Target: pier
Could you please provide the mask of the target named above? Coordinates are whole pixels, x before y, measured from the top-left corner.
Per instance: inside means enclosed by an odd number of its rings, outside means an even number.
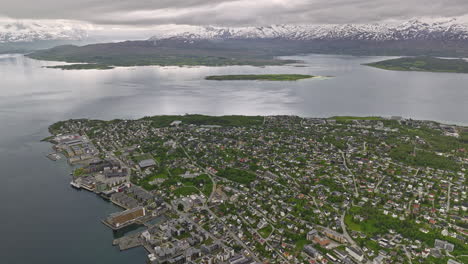
[[[46,157],[53,161],[56,161],[61,159],[61,156],[59,154],[55,153],[51,153],[47,155],[46,156]]]
[[[142,232],[138,232],[136,233],[127,235],[123,237],[116,239],[113,240],[113,244],[114,246],[118,246],[121,251],[127,250],[133,248],[141,246],[143,246],[143,244],[140,238]]]

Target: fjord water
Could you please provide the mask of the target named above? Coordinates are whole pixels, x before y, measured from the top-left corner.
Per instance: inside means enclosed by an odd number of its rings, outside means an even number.
[[[66,71],[42,68],[56,63],[31,60],[19,55],[2,55],[0,59],[0,170],[1,185],[0,258],[3,263],[144,263],[146,253],[142,248],[121,253],[111,245],[113,234],[99,220],[119,209],[89,193],[72,189],[69,185],[71,170],[65,161],[52,162],[44,157],[50,150],[50,145],[39,141],[48,135],[47,127],[54,122],[71,118],[137,118],[149,115],[195,113],[214,115],[240,114],[245,115],[262,115],[285,114],[323,117],[337,115],[397,115],[419,119],[428,119],[468,125],[468,74],[401,72],[388,71],[367,67],[360,64],[386,59],[381,57],[364,57],[312,55],[291,58],[304,60],[303,67],[285,66],[263,67],[153,67],[119,68],[107,71],[92,70],[80,71]],[[232,74],[246,74],[251,73],[292,73],[336,76],[327,80],[304,80],[296,82],[268,82],[246,81],[223,82],[203,80],[206,75]]]

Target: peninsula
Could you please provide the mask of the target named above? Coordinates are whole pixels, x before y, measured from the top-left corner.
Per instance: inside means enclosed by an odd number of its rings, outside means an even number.
[[[223,81],[240,80],[251,80],[272,81],[297,81],[297,80],[313,78],[317,77],[317,76],[297,74],[263,74],[259,75],[255,74],[250,74],[246,75],[222,75],[208,76],[204,79],[209,80]]]
[[[378,68],[387,70],[400,71],[412,71],[435,72],[458,73],[468,73],[468,61],[461,59],[446,59],[431,57],[424,56],[420,57],[407,57],[395,59],[386,60],[373,63],[365,64],[366,65]]]
[[[468,156],[468,128],[431,122],[399,118],[361,117],[303,118],[295,116],[219,116],[186,115],[146,117],[138,120],[116,120],[108,121],[81,119],[59,122],[49,127],[53,136],[47,139],[54,144],[54,152],[65,156],[69,163],[81,165],[72,173],[71,186],[94,193],[121,207],[123,211],[104,216],[103,223],[114,231],[139,224],[140,230],[113,241],[121,250],[142,246],[147,250],[149,263],[161,264],[166,263],[319,263],[334,262],[357,263],[445,263],[450,260],[466,264],[468,247],[466,243],[466,171]],[[49,155],[50,159],[60,162],[56,155]]]

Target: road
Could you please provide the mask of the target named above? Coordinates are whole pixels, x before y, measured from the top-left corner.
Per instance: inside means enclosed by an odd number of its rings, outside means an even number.
[[[176,212],[179,216],[181,218],[192,224],[201,232],[206,234],[211,238],[212,238],[214,242],[217,242],[223,246],[226,246],[224,242],[216,237],[211,233],[207,231],[197,223],[192,220],[189,216],[189,214],[177,210],[177,206],[173,204],[171,205],[167,204],[169,208],[172,208],[172,211]]]
[[[270,244],[268,239],[264,239],[267,246],[273,250],[281,257],[283,261],[288,262],[288,260],[275,248]],[[251,227],[251,228],[255,233],[257,236],[262,237],[255,228],[250,225],[242,216],[239,216],[244,223],[245,224]],[[273,232],[274,232],[274,228],[273,230],[270,234],[270,237]],[[271,227],[275,228],[273,226]]]
[[[382,176],[379,180],[374,190],[374,192],[378,192],[379,187],[383,181],[386,177],[386,175],[382,175]]]
[[[412,261],[410,253],[408,252],[406,246],[403,245],[403,248],[405,252],[405,254],[408,258],[410,264],[412,264]]]
[[[228,228],[227,227],[228,232],[231,237],[245,249],[249,252],[250,256],[257,262],[260,262],[259,258],[254,254],[254,253],[241,239]],[[224,224],[224,222],[215,214],[209,209],[210,208],[206,206],[202,208],[204,209],[208,212],[215,218],[220,222]]]
[[[359,194],[356,181],[355,178],[354,173],[348,168],[346,160],[345,153],[343,151],[339,150],[340,154],[341,153],[343,160],[343,164],[349,173],[351,174],[353,181],[355,193],[355,197],[359,197]]]
[[[355,247],[360,248],[357,244],[348,233],[346,227],[345,221],[344,221],[346,213],[346,210],[345,210],[342,215],[340,219],[340,222],[342,230],[343,230],[343,234],[351,245]]]
[[[450,209],[451,192],[451,188],[452,184],[453,183],[449,182],[448,191],[447,203],[447,207],[446,212],[448,213]]]

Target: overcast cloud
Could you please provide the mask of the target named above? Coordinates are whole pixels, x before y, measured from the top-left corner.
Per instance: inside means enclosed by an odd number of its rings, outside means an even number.
[[[143,27],[167,24],[205,25],[234,26],[284,24],[332,24],[377,22],[387,20],[402,20],[421,17],[467,17],[468,11],[468,0],[35,0],[0,0],[0,16],[16,19],[62,19],[82,21],[97,25],[121,25]]]

